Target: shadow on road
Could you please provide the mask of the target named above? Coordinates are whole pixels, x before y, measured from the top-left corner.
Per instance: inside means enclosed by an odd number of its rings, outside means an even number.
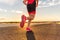
[[[35,40],[35,37],[33,31],[27,31],[26,34],[27,40]]]

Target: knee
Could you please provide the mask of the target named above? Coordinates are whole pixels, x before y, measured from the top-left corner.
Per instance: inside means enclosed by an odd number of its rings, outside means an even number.
[[[33,20],[34,18],[35,17],[30,17],[30,20]]]
[[[35,16],[35,14],[30,14],[29,16],[31,21],[32,20],[33,20]]]

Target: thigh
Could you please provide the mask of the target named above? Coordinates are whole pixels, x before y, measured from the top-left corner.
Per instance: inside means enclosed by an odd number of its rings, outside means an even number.
[[[35,15],[36,14],[29,14],[29,17],[33,19],[34,19]]]

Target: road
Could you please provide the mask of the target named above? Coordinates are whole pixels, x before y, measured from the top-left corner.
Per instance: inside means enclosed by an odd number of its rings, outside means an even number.
[[[19,24],[20,23],[16,24],[17,23],[13,24],[9,23],[11,24],[1,24],[0,22],[0,40],[60,40],[60,24],[39,24],[35,23],[37,24],[32,23],[31,26],[32,31],[27,32],[25,29],[26,27],[25,28],[21,28],[18,26]]]

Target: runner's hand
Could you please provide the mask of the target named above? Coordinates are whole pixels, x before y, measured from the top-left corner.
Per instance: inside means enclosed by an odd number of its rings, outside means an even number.
[[[26,5],[28,4],[24,1],[22,2]]]
[[[38,4],[36,2],[36,7],[38,7]]]

